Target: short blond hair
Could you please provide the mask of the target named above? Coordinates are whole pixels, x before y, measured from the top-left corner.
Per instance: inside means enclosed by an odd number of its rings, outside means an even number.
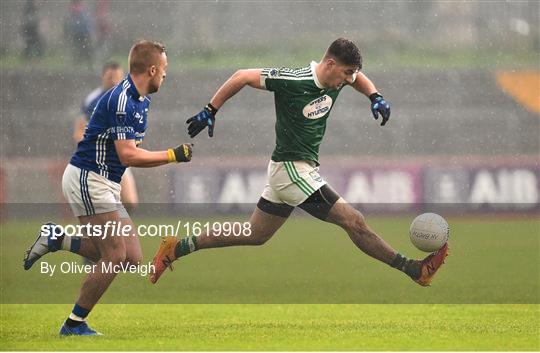
[[[131,49],[129,55],[129,72],[133,74],[140,74],[145,72],[149,67],[158,63],[159,57],[162,53],[166,53],[165,46],[161,43],[156,41],[142,40],[134,44]]]

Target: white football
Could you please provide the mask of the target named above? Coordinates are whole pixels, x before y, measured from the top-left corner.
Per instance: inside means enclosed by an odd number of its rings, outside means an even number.
[[[416,217],[411,224],[409,233],[411,241],[418,249],[427,252],[433,252],[438,250],[448,241],[449,235],[449,226],[446,220],[438,214],[432,213],[425,213]]]

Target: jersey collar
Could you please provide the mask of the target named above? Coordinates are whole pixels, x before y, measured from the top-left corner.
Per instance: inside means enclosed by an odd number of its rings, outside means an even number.
[[[133,97],[141,102],[144,101],[145,97],[140,95],[135,86],[130,75],[128,73],[127,77],[128,83],[129,81],[129,86],[128,90]]]
[[[311,70],[313,74],[313,78],[316,86],[321,89],[325,88],[320,82],[318,79],[316,72],[316,67],[320,64],[314,61],[311,61],[310,66],[311,66]]]

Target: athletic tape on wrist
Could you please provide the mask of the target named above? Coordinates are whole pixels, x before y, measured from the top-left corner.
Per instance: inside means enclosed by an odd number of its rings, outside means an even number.
[[[167,150],[168,158],[168,163],[177,162],[174,150],[173,149],[169,149]]]

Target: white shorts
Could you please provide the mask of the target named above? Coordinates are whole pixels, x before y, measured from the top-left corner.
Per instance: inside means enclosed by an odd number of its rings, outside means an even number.
[[[261,196],[265,199],[274,203],[284,203],[293,206],[297,206],[303,202],[326,183],[318,173],[319,168],[311,161],[299,161],[277,162],[270,160],[267,171],[267,183]]]
[[[121,218],[129,218],[129,215],[122,204],[120,196],[121,190],[120,184],[112,181],[94,172],[81,169],[70,164],[68,164],[64,172],[62,180],[62,187],[64,196],[76,217],[83,216],[88,216],[115,211],[119,211]]]
[[[133,172],[132,172],[131,168],[127,167],[129,168],[126,168],[122,177],[122,180],[124,180],[124,177],[128,177],[129,179],[129,177],[134,178]]]

